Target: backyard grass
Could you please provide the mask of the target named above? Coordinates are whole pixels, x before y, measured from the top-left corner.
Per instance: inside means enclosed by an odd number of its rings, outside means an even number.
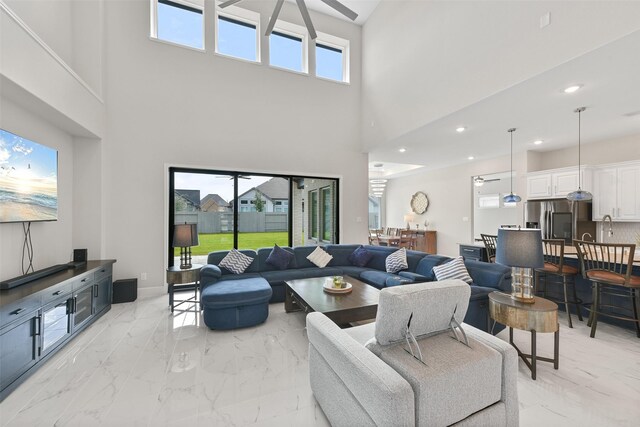
[[[273,247],[275,243],[281,246],[288,246],[288,232],[257,232],[255,233],[239,233],[238,240],[239,249],[256,249],[266,247]],[[233,233],[220,233],[218,234],[199,234],[199,245],[191,248],[192,255],[206,255],[211,252],[219,250],[228,250],[233,248]],[[174,256],[180,256],[180,248],[174,248]]]

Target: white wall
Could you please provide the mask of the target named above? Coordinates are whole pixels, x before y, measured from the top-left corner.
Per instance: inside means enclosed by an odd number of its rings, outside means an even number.
[[[425,214],[415,216],[413,223],[424,224],[425,220],[429,222],[429,229],[437,231],[438,253],[449,256],[457,256],[459,252],[458,243],[469,244],[472,240],[472,208],[473,198],[471,177],[509,170],[509,156],[505,156],[484,161],[474,161],[464,165],[418,173],[388,181],[385,200],[386,224],[392,227],[405,227],[403,216],[411,210],[410,205],[411,196],[418,191],[425,191],[431,204]],[[526,186],[523,172],[526,168],[526,154],[514,154],[514,192],[524,197]],[[516,210],[517,225],[522,223],[522,207],[520,203]]]
[[[74,219],[73,206],[73,182],[74,172],[73,149],[73,139],[70,135],[35,115],[27,111],[8,100],[0,98],[0,128],[47,146],[58,150],[58,221],[52,222],[34,222],[31,226],[31,233],[34,250],[34,266],[36,270],[56,264],[69,262],[72,256],[72,231]],[[5,223],[0,225],[0,281],[22,274],[21,268],[23,235],[22,223]]]
[[[367,237],[367,156],[360,151],[360,27],[325,16],[311,15],[318,30],[351,40],[351,85],[344,85],[215,55],[209,38],[206,54],[149,40],[149,1],[118,1],[105,4],[107,69],[106,96],[108,112],[104,178],[105,256],[119,259],[114,273],[120,277],[139,277],[142,272],[148,273],[148,282],[139,282],[139,286],[161,286],[164,282],[166,255],[167,165],[341,178],[341,242],[365,242]],[[272,3],[249,2],[250,7],[261,11],[263,29],[272,10]],[[301,22],[294,5],[285,4],[284,15]],[[213,34],[212,15],[208,13],[206,34]]]
[[[589,144],[583,144],[581,147],[581,162],[585,165],[597,165],[635,160],[640,160],[640,134],[636,134]],[[530,169],[530,171],[551,169],[573,166],[577,168],[578,154],[577,144],[573,147],[557,150],[547,151],[539,153],[540,161],[535,169]]]
[[[100,96],[102,93],[102,14],[103,0],[8,0],[3,1],[66,63]]]

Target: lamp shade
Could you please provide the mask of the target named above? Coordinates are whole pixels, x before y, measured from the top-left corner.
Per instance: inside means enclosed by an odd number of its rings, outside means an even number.
[[[499,229],[497,237],[496,258],[496,263],[512,267],[531,268],[541,268],[544,266],[542,245],[542,237],[539,229]]]
[[[410,213],[404,215],[404,221],[405,223],[409,223],[413,221],[414,219],[414,215]]]
[[[184,247],[197,246],[199,243],[197,229],[197,224],[189,224],[185,223],[183,224],[178,224],[174,225],[173,242],[172,247]]]

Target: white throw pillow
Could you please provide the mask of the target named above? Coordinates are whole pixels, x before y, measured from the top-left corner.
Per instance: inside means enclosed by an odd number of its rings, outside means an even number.
[[[322,268],[326,267],[328,263],[334,258],[320,247],[318,245],[315,250],[306,258],[318,267]]]
[[[437,266],[433,267],[433,271],[438,281],[446,280],[451,279],[459,279],[464,281],[469,284],[471,284],[473,280],[469,274],[464,264],[464,259],[460,256],[444,264]]]
[[[396,273],[400,271],[408,268],[408,264],[406,254],[406,248],[401,248],[388,256],[385,261],[385,265],[387,273]]]
[[[223,267],[235,274],[241,274],[250,266],[254,259],[242,253],[235,249],[232,249],[221,261],[219,264],[220,267]]]

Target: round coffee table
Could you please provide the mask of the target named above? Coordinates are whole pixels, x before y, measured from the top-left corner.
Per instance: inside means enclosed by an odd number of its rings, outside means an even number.
[[[558,306],[553,302],[543,298],[535,297],[535,303],[525,303],[512,299],[509,294],[498,292],[492,292],[489,296],[489,314],[494,321],[509,327],[509,341],[530,370],[532,379],[536,380],[536,362],[539,360],[553,363],[554,369],[558,370],[559,360],[559,339]],[[536,351],[536,333],[554,333],[554,354],[553,359],[537,356]],[[531,332],[531,354],[525,354],[513,343],[513,328]]]

